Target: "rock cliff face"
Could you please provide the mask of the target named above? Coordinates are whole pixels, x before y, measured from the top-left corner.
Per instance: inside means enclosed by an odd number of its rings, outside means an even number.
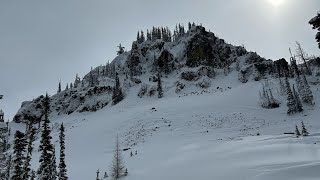
[[[164,93],[171,91],[179,93],[193,87],[201,89],[209,88],[217,73],[222,73],[227,76],[233,71],[237,72],[239,81],[244,83],[251,80],[259,80],[265,76],[272,75],[276,72],[273,61],[267,60],[252,52],[247,52],[244,47],[228,44],[222,39],[216,37],[214,33],[206,31],[204,27],[200,26],[193,26],[192,28],[173,41],[164,41],[163,39],[149,40],[141,42],[135,41],[132,45],[132,49],[117,56],[111,63],[104,66],[100,66],[93,69],[81,79],[77,77],[72,88],[67,89],[51,96],[51,115],[56,115],[87,112],[93,112],[105,107],[111,105],[113,89],[115,82],[115,76],[118,75],[124,94],[130,93],[137,86],[139,90],[135,93],[140,97],[155,95],[157,89],[158,73],[160,72],[163,86],[165,86]],[[42,104],[44,96],[41,96],[31,101],[24,102],[14,118],[14,122],[22,122],[31,121],[35,123],[39,122],[43,115],[43,111]]]

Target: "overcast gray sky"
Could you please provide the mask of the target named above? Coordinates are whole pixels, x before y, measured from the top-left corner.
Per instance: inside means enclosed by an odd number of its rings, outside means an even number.
[[[0,106],[6,113],[6,118],[12,118],[24,100],[30,100],[47,91],[52,94],[56,91],[58,82],[61,78],[63,84],[73,81],[77,72],[81,77],[89,71],[91,66],[95,67],[113,59],[116,55],[117,45],[121,43],[130,50],[131,42],[135,39],[137,30],[145,30],[154,26],[168,26],[173,28],[177,22],[187,25],[188,20],[200,23],[220,37],[233,44],[238,45],[244,44],[248,50],[255,51],[266,58],[277,59],[288,56],[288,47],[293,47],[296,40],[300,42],[307,52],[319,56],[319,50],[314,39],[316,31],[312,30],[308,22],[320,9],[320,0],[284,0],[278,7],[269,2],[278,0],[144,0],[56,0],[52,1],[36,0],[1,0],[0,5],[0,93],[5,94],[5,100],[0,102]]]

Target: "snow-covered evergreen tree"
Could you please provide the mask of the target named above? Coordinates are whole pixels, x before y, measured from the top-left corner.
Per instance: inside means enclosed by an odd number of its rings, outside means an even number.
[[[27,132],[28,138],[27,152],[26,161],[25,160],[24,165],[23,169],[24,167],[23,179],[29,179],[30,176],[31,178],[31,165],[30,163],[32,158],[33,144],[34,139],[35,141],[35,136],[36,130],[31,126],[33,125],[30,125],[29,130],[28,134]]]
[[[78,75],[77,73],[75,79],[74,84],[74,88],[78,88],[81,82],[81,80],[79,76]]]
[[[120,81],[118,75],[118,73],[116,73],[116,77],[115,80],[116,82],[114,87],[113,88],[113,93],[112,97],[113,105],[115,105],[124,99],[124,95],[122,91],[122,88],[120,86]]]
[[[66,180],[68,179],[67,175],[67,172],[65,160],[65,136],[64,131],[65,133],[65,127],[64,129],[63,123],[62,123],[59,130],[60,130],[59,136],[60,146],[60,158],[59,167],[58,180]]]
[[[285,86],[283,82],[279,76],[279,81],[280,91],[280,95],[283,96],[287,93],[286,92]]]
[[[162,85],[160,72],[158,70],[157,77],[157,84],[158,98],[162,98],[163,96],[163,90]]]
[[[120,43],[119,46],[116,46],[120,49],[117,51],[117,55],[120,55],[125,52],[124,48],[125,49],[125,47],[123,47]]]
[[[308,136],[309,134],[309,133],[306,128],[304,122],[302,121],[301,123],[302,127],[302,131],[301,132],[302,136]]]
[[[314,105],[313,99],[313,95],[307,80],[305,75],[302,76],[303,82],[304,90],[303,90],[301,95],[302,99],[302,101],[306,104],[311,106]]]
[[[24,171],[23,165],[26,158],[24,152],[25,154],[26,150],[27,141],[25,137],[25,134],[19,131],[16,131],[15,135],[13,151],[14,160],[13,161],[13,173],[11,179],[14,180],[22,180]]]
[[[30,180],[35,180],[36,178],[36,173],[33,169],[31,172]]]
[[[287,108],[288,106],[287,114],[293,114],[297,112],[296,109],[296,103],[297,105],[295,98],[292,93],[290,86],[290,84],[287,78],[285,79],[285,83],[287,98]]]
[[[302,112],[303,110],[303,108],[299,94],[295,91],[295,88],[293,84],[293,95],[295,99],[296,105],[296,112]]]
[[[48,116],[49,114],[50,104],[50,100],[48,94],[46,94],[44,101],[44,119],[42,123],[41,136],[40,144],[39,148],[40,152],[41,152],[39,161],[40,165],[37,173],[38,175],[38,180],[52,180],[51,177],[51,173],[52,158],[54,151],[53,146],[51,142],[52,137],[51,136],[50,121]]]
[[[58,175],[56,161],[55,150],[55,146],[53,146],[53,150],[51,163],[50,168],[50,174],[51,178],[49,179],[53,180],[56,180]]]

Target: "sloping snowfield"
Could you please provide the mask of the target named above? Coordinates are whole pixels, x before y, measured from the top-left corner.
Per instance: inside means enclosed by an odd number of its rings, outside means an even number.
[[[124,158],[129,175],[123,179],[138,180],[161,180],[165,179],[180,180],[210,180],[214,179],[225,180],[312,180],[320,179],[320,113],[318,105],[311,109],[307,107],[304,113],[288,116],[286,110],[285,97],[279,97],[282,102],[279,108],[271,110],[261,108],[258,104],[258,93],[261,88],[261,82],[252,82],[244,84],[229,84],[222,91],[215,92],[216,87],[213,83],[211,89],[212,93],[192,94],[178,96],[168,95],[161,99],[146,97],[141,99],[137,97],[135,90],[122,102],[115,106],[106,108],[94,113],[85,113],[59,117],[52,117],[54,141],[58,152],[58,123],[64,122],[66,126],[66,151],[68,174],[71,180],[86,180],[95,179],[98,168],[102,177],[106,170],[110,175],[110,166],[115,138],[118,133],[122,143],[122,147],[132,149],[123,152]],[[302,119],[305,123],[307,128],[311,134],[310,136],[297,138],[293,135],[284,135],[285,132],[294,132],[296,123],[299,127]],[[33,165],[36,170],[38,164],[38,140],[35,144],[35,150],[33,158]],[[314,87],[313,91],[316,103],[319,104],[319,93]],[[13,128],[23,129],[22,125],[12,124]],[[130,158],[130,150],[134,153],[137,149],[137,154]]]

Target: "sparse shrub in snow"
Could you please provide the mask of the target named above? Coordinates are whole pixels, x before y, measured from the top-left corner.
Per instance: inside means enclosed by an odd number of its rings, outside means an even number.
[[[189,71],[185,71],[187,72],[182,72],[181,75],[181,79],[183,79],[189,81],[196,81],[200,78],[199,77],[195,72]]]
[[[149,77],[149,81],[152,82],[157,82],[157,80],[158,80],[156,75],[152,75]]]
[[[203,66],[199,68],[197,72],[199,76],[208,76],[210,78],[214,78],[215,76],[215,72],[213,68],[209,66]]]
[[[266,91],[266,86],[264,83],[262,93],[260,91],[260,96],[259,103],[263,108],[267,108],[269,109],[274,108],[278,108],[280,103],[275,99],[272,93],[271,89],[267,90]]]
[[[248,79],[246,76],[247,70],[245,69],[241,69],[238,74],[238,78],[240,82],[245,83],[249,80]]]
[[[139,79],[137,78],[136,78],[131,78],[131,81],[135,83],[135,84],[139,84],[143,82]]]
[[[211,85],[210,78],[206,76],[204,77],[203,77],[199,83],[197,85],[202,88],[209,88]]]
[[[148,91],[148,95],[151,96],[152,96],[156,93],[157,89],[157,86],[154,85],[152,86],[151,87]]]
[[[148,89],[149,86],[146,84],[141,84],[141,86],[139,90],[137,95],[141,98],[147,93]]]
[[[177,93],[181,91],[181,90],[185,88],[185,84],[182,83],[178,81],[176,83],[176,88],[175,92]]]

